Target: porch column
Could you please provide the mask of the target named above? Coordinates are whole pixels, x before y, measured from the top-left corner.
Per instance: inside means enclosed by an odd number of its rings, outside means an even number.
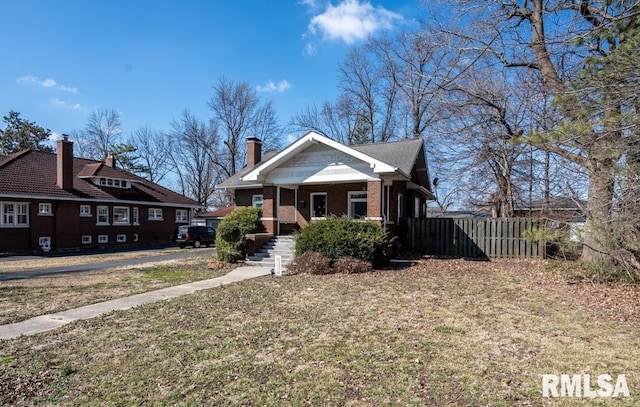
[[[367,181],[367,220],[374,221],[382,226],[383,217],[382,216],[382,184],[383,184],[381,179],[372,179]]]
[[[277,203],[276,201],[277,197],[276,186],[264,186],[263,193],[262,222],[266,230],[266,232],[275,235],[277,234]]]

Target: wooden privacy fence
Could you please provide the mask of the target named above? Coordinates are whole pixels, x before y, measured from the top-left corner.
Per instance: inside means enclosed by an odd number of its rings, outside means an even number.
[[[406,249],[416,252],[433,255],[465,257],[473,258],[484,257],[503,258],[544,257],[545,249],[544,242],[528,240],[522,236],[525,231],[543,226],[543,221],[537,219],[527,218],[432,218],[424,219],[404,218],[401,222],[401,231],[400,236]]]

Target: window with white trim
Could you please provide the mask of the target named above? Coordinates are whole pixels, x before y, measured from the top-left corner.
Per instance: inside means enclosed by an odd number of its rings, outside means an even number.
[[[91,206],[89,205],[80,205],[80,216],[85,217],[90,217],[91,215]]]
[[[176,212],[176,223],[188,223],[189,221],[189,217],[188,210],[177,209]]]
[[[108,243],[108,235],[99,235],[98,238],[98,243]]]
[[[311,218],[325,218],[327,214],[327,193],[310,193],[311,205]]]
[[[163,210],[160,208],[149,208],[148,213],[148,219],[151,221],[159,221],[163,220]]]
[[[38,215],[52,215],[52,204],[50,203],[39,203],[38,208]]]
[[[113,224],[116,225],[129,225],[130,220],[129,215],[130,212],[129,207],[114,206],[113,209]]]
[[[117,242],[123,243],[121,242],[126,242],[126,235],[124,234],[118,234],[116,237]]]
[[[49,236],[45,236],[43,237],[39,237],[38,242],[39,246],[41,247],[45,247],[45,246],[50,248],[51,246],[51,237]]]
[[[348,214],[349,218],[354,219],[359,219],[364,220],[367,215],[367,192],[348,192]]]
[[[255,194],[257,195],[252,195],[252,206],[255,207],[262,208],[263,206],[263,194]]]
[[[134,207],[133,209],[132,216],[132,220],[134,225],[139,225],[139,209],[138,207]]]
[[[91,244],[92,242],[92,236],[90,235],[83,235],[81,238],[82,244]]]
[[[15,226],[29,226],[29,204],[22,202],[0,202],[0,226],[10,227]]]
[[[138,234],[133,234],[133,241],[136,242],[140,239],[139,238]]]
[[[100,225],[109,225],[109,210],[108,206],[97,206],[97,224]]]

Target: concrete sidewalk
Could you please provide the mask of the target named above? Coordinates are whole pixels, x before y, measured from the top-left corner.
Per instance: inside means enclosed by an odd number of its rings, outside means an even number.
[[[235,269],[223,276],[207,280],[198,281],[139,294],[89,305],[57,313],[38,316],[24,321],[0,326],[0,340],[14,339],[24,335],[32,335],[54,329],[74,321],[88,319],[117,310],[125,310],[138,306],[193,293],[200,290],[218,287],[247,279],[269,275],[272,269],[268,267],[240,267]]]

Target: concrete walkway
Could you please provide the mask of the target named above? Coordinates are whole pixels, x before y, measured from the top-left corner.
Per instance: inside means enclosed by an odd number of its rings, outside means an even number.
[[[0,326],[0,340],[14,339],[24,335],[31,335],[52,330],[74,321],[88,319],[117,310],[125,310],[138,306],[193,293],[200,290],[218,287],[247,279],[269,275],[272,269],[268,267],[255,267],[240,267],[223,276],[207,280],[198,281],[139,294],[89,305],[57,313],[38,316],[24,321]]]

